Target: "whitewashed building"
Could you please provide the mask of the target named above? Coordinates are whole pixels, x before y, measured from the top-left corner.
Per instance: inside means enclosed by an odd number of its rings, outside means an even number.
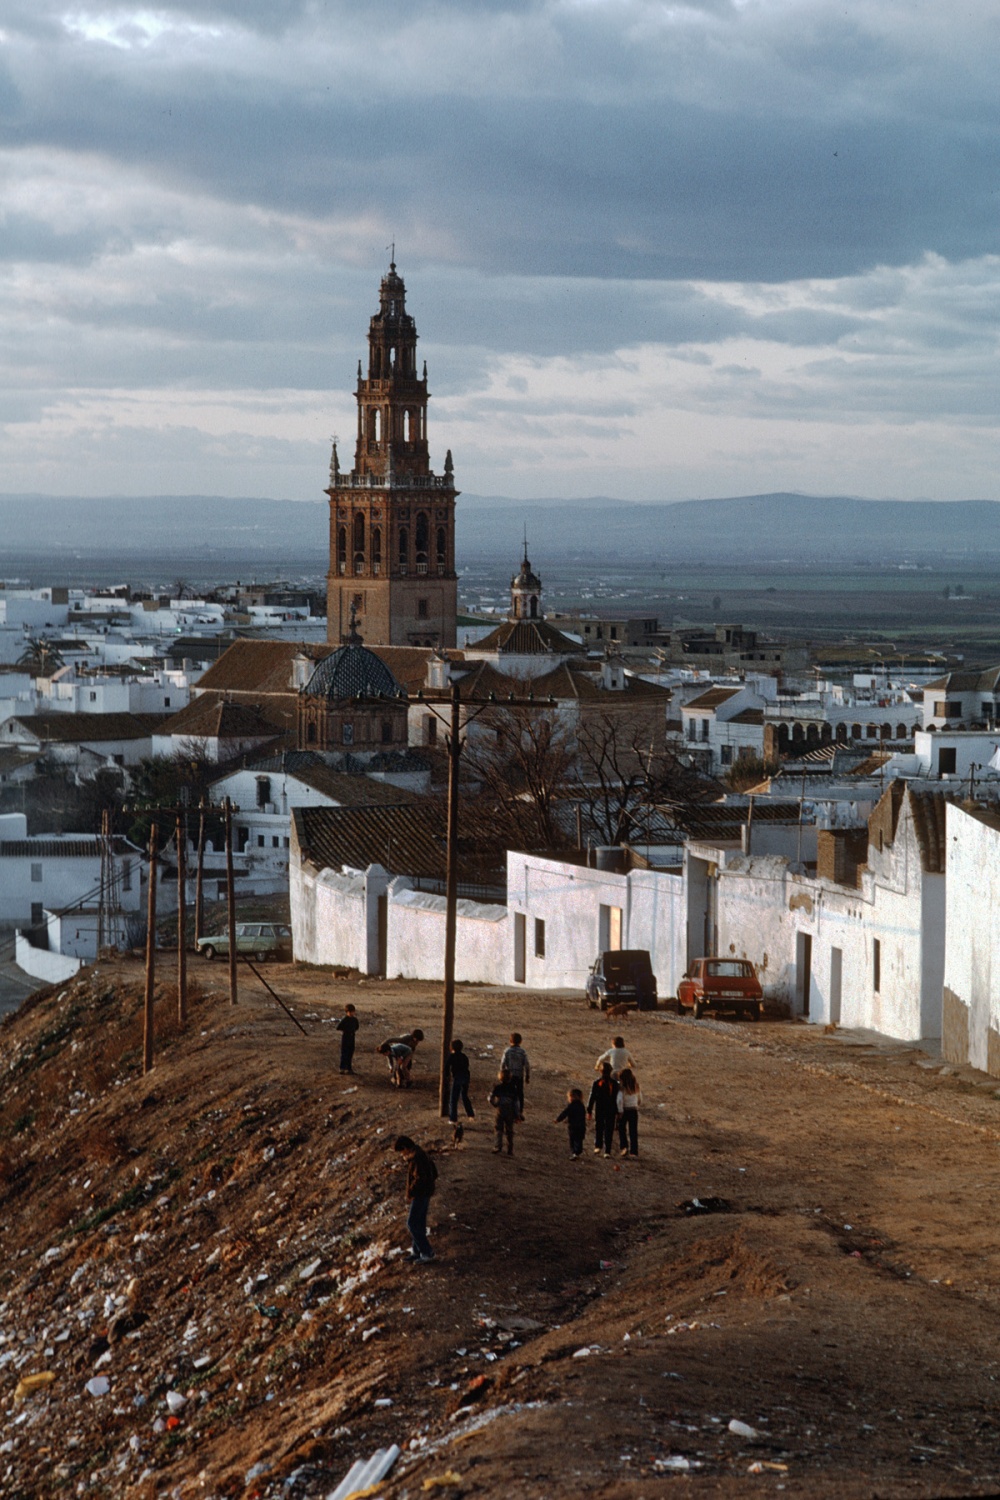
[[[947,943],[943,986],[942,1053],[948,1062],[975,1067],[1000,1077],[1000,817],[998,811],[952,805],[947,808]]]
[[[891,783],[869,819],[866,832],[829,828],[817,831],[817,872],[809,873],[782,854],[746,854],[736,846],[689,845],[686,864],[689,958],[708,952],[750,958],[760,971],[765,997],[812,1021],[873,1030],[900,1039],[917,1041],[940,1036],[945,944],[944,795],[915,791],[899,781]]]
[[[626,848],[554,855],[510,852],[508,856],[508,923],[506,968],[507,981],[541,989],[577,989],[583,994],[588,971],[599,953],[611,949],[648,949],[660,996],[672,996],[685,967],[686,928],[681,871],[639,867]]]

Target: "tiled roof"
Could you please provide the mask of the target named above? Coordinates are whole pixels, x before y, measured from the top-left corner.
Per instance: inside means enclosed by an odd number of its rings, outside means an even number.
[[[682,706],[683,709],[700,710],[714,710],[726,702],[743,689],[737,688],[728,688],[714,687]]]
[[[580,652],[580,644],[571,640],[543,619],[506,621],[484,638],[467,648],[467,654],[474,655],[497,652],[501,655],[528,655],[551,654],[572,655]]]
[[[744,724],[763,725],[764,719],[763,709],[745,708],[733,716],[726,722],[738,724]]]
[[[57,712],[50,714],[16,715],[13,720],[28,733],[43,743],[97,743],[148,738],[164,724],[168,716],[162,715],[119,713],[86,713]]]
[[[13,858],[100,858],[101,846],[99,840],[86,838],[59,840],[37,839],[0,841],[0,857]],[[113,840],[114,854],[140,853],[125,839],[117,837]]]
[[[318,662],[330,654],[330,646],[324,643],[239,639],[232,643],[219,659],[204,673],[197,683],[197,693],[239,691],[261,694],[294,692],[291,686],[292,660],[300,655]]]
[[[348,808],[298,808],[293,813],[301,855],[318,868],[339,870],[343,865],[362,870],[376,862],[393,873],[435,878],[444,876],[446,862],[445,849],[446,817],[441,804],[412,804],[390,810],[380,807]]]
[[[953,672],[924,685],[924,694],[935,691],[946,692],[981,692],[988,693],[995,692],[1000,681],[1000,667],[994,665],[979,672],[971,671]]]
[[[275,726],[263,718],[256,706],[243,703],[230,703],[213,697],[193,699],[182,709],[162,723],[158,732],[165,735],[228,739],[267,739],[275,736]]]
[[[916,836],[920,850],[922,867],[925,873],[942,873],[945,868],[945,858],[946,842],[945,837],[946,803],[948,799],[941,792],[918,792],[908,789],[909,798]]]
[[[368,806],[396,806],[412,804],[415,800],[415,794],[388,783],[375,780],[362,774],[355,774],[334,770],[322,764],[315,764],[292,773],[298,780],[324,795],[328,796],[339,805],[355,807]]]

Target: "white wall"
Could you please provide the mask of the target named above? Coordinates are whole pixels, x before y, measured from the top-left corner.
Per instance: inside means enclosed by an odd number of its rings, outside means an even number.
[[[948,1060],[1000,1075],[1000,830],[952,804],[947,807],[947,941],[943,982],[944,1023],[942,1041],[943,1054]]]
[[[584,990],[588,971],[601,949],[601,906],[619,908],[622,913],[622,947],[649,949],[660,996],[673,995],[684,966],[683,881],[681,875],[640,869],[624,875],[542,856],[508,852],[508,901],[512,918],[508,935],[507,983],[513,980],[514,914],[525,915],[525,985],[538,989],[569,988]],[[545,922],[545,955],[536,957],[534,924],[537,919]]]
[[[61,983],[73,977],[83,965],[82,960],[46,950],[34,948],[20,932],[16,935],[16,965],[26,973],[45,983]]]
[[[766,998],[802,1014],[801,938],[811,938],[809,974],[809,1021],[873,1030],[903,1040],[931,1039],[941,1035],[941,997],[945,942],[945,876],[923,873],[908,804],[904,801],[893,845],[869,851],[870,866],[858,891],[811,875],[793,875],[786,860],[778,857],[732,857],[717,875],[718,954],[750,958],[758,967]],[[833,948],[841,952],[842,975],[839,1015],[832,990]],[[880,943],[880,983],[877,991],[874,982],[874,941]]]
[[[388,934],[386,972],[391,977],[443,980],[446,900],[443,896],[417,891],[398,880],[390,886],[387,918]],[[457,904],[455,977],[458,982],[477,983],[505,983],[506,971],[508,912],[506,906],[459,900]]]

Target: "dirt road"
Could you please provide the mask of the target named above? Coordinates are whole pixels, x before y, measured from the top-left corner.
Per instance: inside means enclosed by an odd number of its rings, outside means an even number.
[[[460,988],[457,1028],[472,1058],[476,1116],[458,1149],[436,1111],[437,990],[429,986],[351,982],[275,964],[266,971],[310,1031],[302,1038],[258,989],[234,1012],[223,1001],[220,969],[194,963],[203,994],[184,1036],[168,1025],[152,1078],[137,1076],[137,969],[122,964],[36,1005],[0,1029],[0,1242],[6,1443],[0,1451],[0,1482],[6,1495],[327,1496],[355,1458],[395,1441],[404,1455],[378,1493],[401,1500],[446,1471],[461,1477],[442,1494],[540,1496],[782,1493],[803,1496],[967,1496],[998,1490],[1000,1098],[965,1077],[940,1075],[916,1049],[869,1046],[802,1026],[635,1017],[624,1026],[643,1090],[639,1160],[569,1159],[565,1127],[552,1124],[571,1083],[587,1088],[614,1028],[577,998]],[[403,1129],[434,1151],[441,1178],[430,1216],[436,1263],[405,1265],[401,1163],[388,1144]],[[513,1159],[494,1156],[485,1094],[509,1031],[523,1032],[533,1071]],[[413,1024],[427,1032],[410,1092],[389,1091],[376,1042]],[[362,1015],[357,1079],[339,1076],[332,1020],[350,999]],[[19,1376],[53,1370],[52,1384],[14,1404]],[[679,1203],[721,1198],[721,1212],[687,1215]],[[110,1378],[106,1397],[85,1392],[96,1372]]]

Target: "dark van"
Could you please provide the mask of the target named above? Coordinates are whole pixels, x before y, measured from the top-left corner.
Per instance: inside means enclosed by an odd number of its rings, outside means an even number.
[[[591,1007],[604,1010],[611,1006],[624,1004],[636,1006],[639,1010],[651,1010],[657,1007],[657,983],[652,971],[650,955],[647,950],[612,950],[600,954],[589,972],[586,987],[586,997]]]

